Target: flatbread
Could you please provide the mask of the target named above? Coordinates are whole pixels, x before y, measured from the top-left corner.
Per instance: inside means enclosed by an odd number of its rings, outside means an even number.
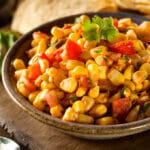
[[[133,10],[138,11],[145,14],[150,14],[150,0],[115,0],[115,1],[118,6],[119,7],[123,9]]]
[[[12,19],[11,29],[19,32],[24,34],[25,33],[38,26],[44,23],[52,20],[57,18],[66,16],[79,13],[91,12],[102,11],[117,11],[117,7],[113,0],[33,0],[20,0],[20,2],[14,14],[13,21]]]

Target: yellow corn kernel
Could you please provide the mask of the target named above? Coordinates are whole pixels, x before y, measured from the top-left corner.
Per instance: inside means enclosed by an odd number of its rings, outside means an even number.
[[[35,91],[31,93],[28,95],[28,100],[32,103],[33,103],[36,97],[39,93],[39,91]]]
[[[148,76],[150,76],[150,63],[145,63],[141,65],[140,70],[142,70],[147,72]]]
[[[44,81],[48,81],[49,79],[49,75],[47,73],[43,73],[41,76],[41,79]]]
[[[143,88],[143,84],[141,83],[139,83],[135,85],[135,90],[137,91],[141,91]]]
[[[54,76],[54,77],[52,77],[52,80],[50,80],[54,82],[54,84],[58,87],[60,87],[60,84],[63,80],[66,79],[66,75],[61,71],[58,69],[58,72],[57,75]],[[72,82],[73,80],[71,80]],[[70,84],[68,86],[70,86]],[[70,81],[68,80],[68,81]],[[75,86],[73,85],[73,86]],[[66,80],[67,81],[67,80]],[[66,83],[67,83],[67,82]],[[67,85],[66,85],[67,86]]]
[[[111,60],[107,60],[109,59],[104,56],[100,55],[96,57],[95,60],[96,64],[98,64],[100,66],[104,66],[108,65],[108,61],[109,63],[113,62]]]
[[[77,23],[79,24],[74,24],[71,28],[73,32],[77,32],[81,30],[81,24]]]
[[[64,94],[65,95],[63,91],[56,90],[56,94],[58,98],[59,99],[60,99],[64,98]]]
[[[86,67],[91,64],[96,64],[94,60],[90,59],[86,61]]]
[[[51,54],[56,51],[56,47],[54,46],[50,46],[50,47],[46,49],[45,54],[49,57],[51,57]]]
[[[22,82],[18,81],[17,80],[17,85],[16,83],[17,89],[23,96],[28,97],[28,96],[30,93],[30,92],[25,86]]]
[[[69,71],[69,76],[76,77],[83,75],[88,76],[88,70],[84,67],[80,66],[76,66],[75,68]]]
[[[60,83],[60,87],[63,91],[71,93],[75,91],[77,87],[77,81],[74,77],[70,77],[68,78],[67,78],[61,81]]]
[[[99,95],[95,100],[96,103],[103,103],[101,104],[106,103],[108,102],[108,93],[100,93]]]
[[[34,47],[32,48],[27,51],[26,52],[26,53],[29,58],[33,57],[36,53],[36,51],[37,47]]]
[[[99,69],[97,64],[92,63],[88,65],[87,68],[89,72],[91,80],[95,81],[99,80],[100,77],[99,73]]]
[[[115,100],[120,98],[120,92],[118,92],[112,96],[107,100],[111,103]]]
[[[47,89],[51,90],[56,88],[56,86],[53,82],[43,81],[41,83],[41,90],[46,89]]]
[[[132,81],[128,80],[125,80],[124,85],[125,85],[129,88],[130,88],[131,91],[135,91],[135,85]]]
[[[108,48],[105,46],[101,45],[99,46],[94,48],[90,50],[90,52],[91,56],[95,59],[97,56],[102,55],[106,55],[107,53]]]
[[[78,45],[80,45],[82,48],[84,46],[85,40],[84,38],[79,38],[77,41]]]
[[[84,63],[80,61],[76,60],[68,60],[66,63],[66,69],[71,70],[77,66],[81,66],[84,67]]]
[[[83,102],[85,110],[85,112],[89,111],[94,105],[95,104],[95,100],[92,98],[88,96],[83,96],[81,100]]]
[[[28,63],[30,65],[35,64],[33,63],[37,62],[38,59],[38,55],[36,54],[32,57],[31,57]]]
[[[61,105],[57,105],[51,108],[50,109],[51,116],[55,117],[60,118],[63,116],[63,112],[64,110],[62,106]]]
[[[37,49],[36,53],[38,54],[41,54],[45,52],[47,48],[47,44],[45,40],[43,39],[42,38],[37,47]]]
[[[101,66],[97,67],[99,68],[99,78],[103,80],[104,78],[104,80],[107,79],[108,66]]]
[[[140,109],[140,105],[136,105],[135,107],[131,109],[131,110],[128,114],[126,118],[126,122],[130,122],[135,121],[137,120]]]
[[[130,40],[136,40],[137,38],[137,36],[134,30],[131,29],[127,31],[126,34],[127,38]]]
[[[98,86],[94,86],[96,87],[91,88],[88,93],[89,96],[93,98],[97,98],[99,95],[100,87]]]
[[[96,120],[96,124],[99,125],[110,125],[115,124],[115,122],[114,118],[110,116],[105,116],[107,117],[103,117]]]
[[[25,69],[25,65],[23,60],[21,59],[16,58],[13,62],[13,66],[15,69],[16,70]]]
[[[104,115],[104,113],[105,115],[107,111],[107,107],[103,104],[97,104],[94,106],[93,107],[90,111],[89,114],[93,117],[100,117]]]
[[[63,28],[64,36],[68,36],[71,32],[72,34],[72,29],[70,28],[65,28],[64,30]]]
[[[119,58],[117,63],[118,67],[118,70],[121,71],[125,69],[126,65],[126,60],[123,58]]]
[[[149,88],[150,88],[150,81],[148,80],[144,80],[143,83],[143,89],[145,90]]]
[[[129,26],[130,28],[135,26],[136,25],[132,22],[131,18],[122,18],[124,19],[120,19],[118,22],[118,25],[119,29],[124,30],[126,30]]]
[[[85,41],[84,46],[85,49],[90,49],[96,46],[96,41]]]
[[[135,101],[139,99],[139,96],[135,93],[131,93],[130,98],[131,101]]]
[[[130,89],[126,87],[123,92],[123,95],[126,97],[130,97],[131,93],[131,90]]]
[[[71,39],[71,40],[76,42],[80,37],[80,35],[76,32],[74,33],[70,33],[68,38]]]
[[[110,41],[112,44],[115,43],[122,41],[127,40],[127,36],[123,33],[120,32]]]
[[[143,42],[140,40],[133,40],[133,42],[135,50],[139,52],[140,51],[145,49]]]
[[[78,119],[79,113],[74,111],[76,110],[72,109],[74,108],[68,107],[65,112],[62,118],[62,120],[66,121],[70,121],[74,122]]]
[[[75,101],[72,106],[72,108],[73,108],[75,112],[82,113],[86,112],[85,111],[84,103],[80,100],[76,101]]]
[[[16,70],[14,74],[14,76],[18,81],[19,79],[23,74],[23,76],[27,76],[27,69],[19,69],[21,70]]]
[[[133,73],[132,78],[133,82],[137,84],[140,83],[142,83],[145,79],[146,81],[146,79],[148,76],[147,72],[142,70],[141,71],[137,71]]]
[[[38,45],[41,40],[41,38],[35,38],[37,39],[33,39],[31,43],[32,47],[34,47],[38,46]]]
[[[46,72],[48,75],[48,76],[53,77],[57,76],[58,71],[59,70],[54,67],[51,67],[47,69]]]
[[[51,29],[51,33],[54,37],[58,38],[58,39],[63,37],[64,36],[64,32],[62,28],[55,26]]]
[[[77,119],[78,124],[79,123],[88,124],[93,124],[94,122],[94,118],[88,115],[84,114],[79,114],[79,115]]]
[[[45,72],[48,67],[49,69],[49,61],[46,59],[39,59],[39,61],[41,72],[45,73],[43,72]]]
[[[45,108],[46,103],[44,99],[44,92],[46,91],[42,91],[41,93],[40,91],[33,102],[33,106],[38,109],[43,111]]]
[[[76,96],[78,97],[80,97],[84,96],[87,90],[86,89],[82,87],[78,87],[76,91]]]
[[[34,82],[34,84],[38,87],[42,86],[41,85],[42,80],[43,82],[42,78],[42,75],[38,76],[37,78]]]
[[[89,19],[89,16],[85,15],[81,15],[80,17],[80,21],[83,22],[88,19]]]
[[[123,84],[125,79],[123,74],[117,70],[115,69],[111,69],[109,73],[108,74],[108,78],[113,84],[119,86],[117,85]]]
[[[125,79],[130,80],[131,80],[133,72],[134,67],[132,66],[134,65],[129,65],[131,66],[128,66],[124,72],[124,75]]]
[[[79,56],[85,61],[86,61],[92,58],[89,50],[85,49],[87,50],[82,51],[81,55]]]

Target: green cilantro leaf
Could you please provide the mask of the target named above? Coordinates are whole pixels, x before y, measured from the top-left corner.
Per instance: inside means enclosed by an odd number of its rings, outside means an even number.
[[[101,53],[103,51],[98,49],[93,52],[97,53]]]
[[[101,35],[100,36],[100,32],[101,31],[97,30],[97,26],[94,22],[93,24],[89,18],[87,21],[86,19],[83,23],[83,24],[82,28],[83,26],[83,32],[84,30],[83,35],[88,41],[96,40],[97,42],[99,40]]]
[[[118,31],[114,26],[112,17],[109,17],[101,18],[97,15],[93,17],[91,21],[90,19],[84,21],[82,26],[83,30],[83,37],[85,37],[88,41],[97,40],[95,41],[99,42],[101,38],[102,39],[110,41],[117,35]]]

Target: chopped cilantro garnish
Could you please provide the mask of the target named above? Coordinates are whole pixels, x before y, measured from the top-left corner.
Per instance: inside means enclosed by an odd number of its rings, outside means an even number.
[[[128,60],[130,59],[128,55],[124,55],[123,59],[124,58],[126,61],[130,61]]]
[[[120,97],[123,98],[125,97],[124,92],[127,87],[125,86],[121,89],[120,93]]]
[[[103,51],[101,50],[96,50],[93,52],[97,53],[101,53]]]
[[[145,113],[150,107],[150,102],[148,102],[144,105],[143,110]]]
[[[75,101],[78,99],[75,95],[70,95],[69,98],[70,100]]]
[[[88,41],[97,40],[95,41],[99,42],[101,38],[102,39],[110,41],[115,37],[118,32],[118,30],[114,27],[113,22],[113,21],[112,17],[108,17],[102,18],[96,15],[96,16],[93,17],[92,20],[88,19],[84,21],[82,26],[83,30],[83,35]]]

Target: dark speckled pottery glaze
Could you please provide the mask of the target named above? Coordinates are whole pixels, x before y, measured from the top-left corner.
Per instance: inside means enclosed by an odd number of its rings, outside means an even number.
[[[148,118],[130,123],[111,125],[104,126],[104,125],[98,126],[100,125],[87,125],[76,123],[69,122],[65,122],[57,118],[51,117],[50,115],[36,109],[21,95],[17,92],[16,85],[13,76],[13,71],[12,62],[16,57],[18,58],[22,58],[26,59],[24,55],[24,51],[29,49],[32,38],[32,33],[39,30],[44,32],[49,33],[52,26],[57,25],[57,26],[61,26],[65,23],[69,23],[74,21],[75,17],[79,16],[82,14],[78,14],[76,15],[70,16],[58,19],[44,24],[34,29],[23,36],[21,37],[7,53],[3,61],[2,70],[2,80],[5,88],[8,93],[13,101],[29,114],[40,121],[45,123],[68,134],[82,138],[99,140],[97,139],[109,139],[123,137],[129,135],[131,135],[145,131],[150,129],[150,118]],[[96,15],[100,15],[102,17],[111,16],[117,18],[122,18],[129,17],[133,19],[136,23],[140,23],[141,22],[148,19],[144,18],[144,17],[132,14],[124,13],[123,13],[122,13],[100,12],[102,13],[86,13],[87,15],[92,16],[96,14]]]

